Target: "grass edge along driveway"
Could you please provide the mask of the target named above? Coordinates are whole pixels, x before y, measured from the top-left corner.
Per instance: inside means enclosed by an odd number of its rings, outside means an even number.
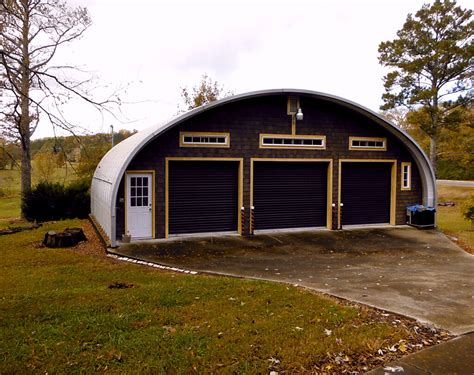
[[[292,372],[322,371],[339,373],[345,370],[363,371],[378,366],[402,355],[450,338],[445,332],[434,332],[410,320],[357,305],[352,305],[293,286],[257,281],[199,275],[193,276],[161,271],[141,266],[116,262],[105,257],[88,222],[71,220],[57,223],[49,223],[38,229],[0,237],[0,248],[2,259],[0,277],[1,298],[0,307],[1,324],[0,373],[58,372],[157,372],[176,373],[189,372],[252,373],[284,370]],[[49,249],[38,246],[45,231],[83,225],[90,240],[73,249]],[[129,288],[109,289],[118,282],[126,284]]]

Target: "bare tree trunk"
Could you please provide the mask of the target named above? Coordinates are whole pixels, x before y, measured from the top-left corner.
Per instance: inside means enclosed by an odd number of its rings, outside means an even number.
[[[433,77],[432,88],[434,90],[433,97],[433,103],[432,105],[433,109],[432,124],[430,140],[430,149],[429,156],[432,167],[436,177],[437,171],[437,153],[438,129],[439,116],[438,97],[438,92],[437,88],[438,82],[437,77]]]
[[[430,138],[430,145],[429,158],[432,166],[435,173],[436,175],[437,169],[437,137],[438,136],[434,135]]]
[[[23,203],[24,205],[26,194],[30,192],[31,188],[31,161],[30,138],[29,131],[28,134],[24,136],[21,143],[22,152],[21,153],[21,202],[22,206],[21,215],[24,219]]]
[[[21,167],[20,165],[21,173],[21,214],[22,218],[25,218],[23,207],[26,196],[31,191],[31,152],[30,127],[29,104],[28,96],[22,96],[20,100],[21,112],[20,122],[19,127],[20,127],[21,149]],[[29,91],[28,83],[27,81],[25,88]]]
[[[22,51],[22,64],[20,69],[21,73],[20,78],[20,88],[21,92],[19,98],[21,113],[19,121],[19,132],[21,140],[21,202],[22,204],[21,215],[24,219],[25,214],[23,208],[26,196],[31,191],[31,153],[30,140],[31,136],[30,123],[30,68],[29,45],[29,33],[30,21],[28,13],[25,8],[25,17],[22,28],[22,39],[21,43]]]

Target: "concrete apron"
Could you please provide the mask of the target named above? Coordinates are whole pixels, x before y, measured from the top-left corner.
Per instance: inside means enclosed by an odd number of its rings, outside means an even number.
[[[397,374],[424,375],[430,375],[463,374],[470,375],[474,374],[474,333],[470,333],[456,338],[448,342],[433,346],[418,352],[411,354],[382,367],[373,370],[367,373],[367,375],[384,375]]]
[[[267,233],[252,237],[228,236],[205,238],[189,238],[153,243],[136,243],[115,248],[114,253],[165,265],[214,274],[257,279],[297,284],[311,289],[407,316],[429,323],[458,335],[474,331],[474,256],[465,252],[436,230],[421,230],[405,227],[395,227],[340,231],[325,231],[277,233]]]

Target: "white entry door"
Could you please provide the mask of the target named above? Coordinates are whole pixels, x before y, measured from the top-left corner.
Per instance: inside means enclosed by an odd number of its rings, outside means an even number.
[[[153,212],[152,191],[152,173],[128,173],[127,178],[127,230],[133,239],[141,239],[152,238],[152,216]]]

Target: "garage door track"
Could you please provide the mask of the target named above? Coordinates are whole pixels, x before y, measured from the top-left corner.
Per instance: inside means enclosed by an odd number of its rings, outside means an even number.
[[[463,334],[474,330],[474,256],[465,252],[436,230],[419,230],[407,227],[338,231],[295,232],[264,234],[251,237],[231,236],[200,238],[192,238],[125,245],[114,251],[119,254],[158,263],[197,271],[291,283],[415,318],[457,334]]]

